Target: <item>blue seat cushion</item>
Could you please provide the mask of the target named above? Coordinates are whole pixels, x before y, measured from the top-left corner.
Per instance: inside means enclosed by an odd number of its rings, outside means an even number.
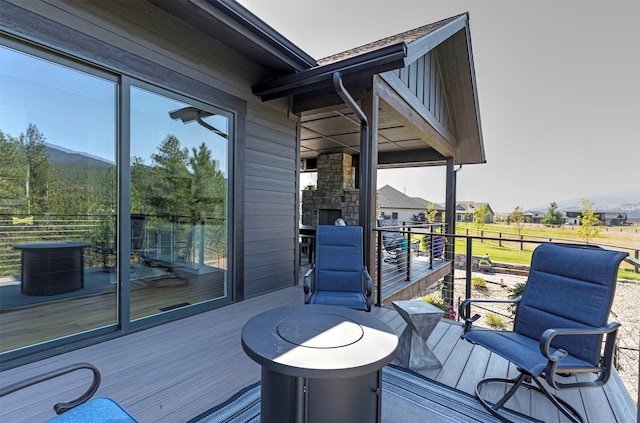
[[[48,421],[51,423],[103,423],[107,422],[112,423],[138,423],[135,419],[116,402],[108,398],[95,398],[68,411]]]
[[[548,361],[540,352],[539,345],[539,341],[514,332],[487,330],[477,328],[465,334],[465,339],[475,344],[480,345],[505,358],[535,377],[539,376],[546,368]],[[558,363],[558,370],[574,368],[587,368],[592,367],[592,364],[569,355]],[[557,350],[550,348],[551,354]]]
[[[363,310],[367,310],[367,303],[364,295],[360,292],[330,291],[315,291],[311,296],[309,300],[309,304],[333,305],[346,307]]]

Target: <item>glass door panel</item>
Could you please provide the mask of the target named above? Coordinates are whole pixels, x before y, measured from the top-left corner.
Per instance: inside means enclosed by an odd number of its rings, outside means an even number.
[[[208,110],[140,88],[132,87],[131,92],[131,254],[130,262],[131,286],[131,320],[138,319],[226,296],[227,279],[228,195],[228,158],[230,117],[220,112]]]
[[[66,66],[0,45],[0,257],[0,352],[6,352],[114,324],[117,320],[117,284],[111,252],[114,247],[116,200],[116,122],[118,85],[116,79],[72,63]]]

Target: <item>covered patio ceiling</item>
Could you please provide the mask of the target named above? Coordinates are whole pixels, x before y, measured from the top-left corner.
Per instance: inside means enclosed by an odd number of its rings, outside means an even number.
[[[481,131],[467,14],[462,14],[317,61],[319,66],[254,85],[253,91],[265,101],[289,96],[292,113],[299,115],[301,128],[300,143],[301,171],[315,171],[317,157],[321,154],[343,152],[358,158],[362,149],[361,120],[336,92],[332,79],[337,72],[346,89],[359,105],[377,104],[377,111],[369,116],[377,125],[369,142],[377,142],[377,168],[432,166],[445,165],[449,157],[457,164],[485,163],[485,157]]]
[[[302,162],[302,171],[314,171],[316,166],[316,159],[319,155],[338,152],[353,155],[355,164],[360,154],[360,123],[357,117],[347,106],[315,110],[301,114],[300,158]],[[390,106],[385,103],[379,108],[378,127],[378,168],[444,165],[447,158],[425,143],[411,128],[395,119],[387,110]]]

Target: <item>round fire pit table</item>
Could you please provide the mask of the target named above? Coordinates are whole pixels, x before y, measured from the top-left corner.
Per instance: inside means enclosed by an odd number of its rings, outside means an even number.
[[[382,368],[394,358],[399,338],[388,325],[370,314],[342,307],[319,305],[297,305],[273,309],[256,316],[248,321],[242,331],[242,346],[248,356],[262,366],[261,375],[261,422],[380,422]]]
[[[58,242],[43,242],[16,244],[13,248],[22,251],[21,276],[21,293],[28,295],[41,296],[56,295],[74,291],[84,287],[84,274],[83,249],[91,245],[83,242],[72,242],[60,241]]]

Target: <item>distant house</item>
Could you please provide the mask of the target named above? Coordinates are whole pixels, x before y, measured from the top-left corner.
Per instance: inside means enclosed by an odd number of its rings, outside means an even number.
[[[485,220],[485,223],[493,223],[495,214],[488,203],[481,203],[470,201],[463,201],[459,202],[456,202],[456,221],[461,222],[475,222],[475,214],[477,209],[482,206],[486,206],[488,210],[488,213]]]
[[[386,185],[377,190],[378,200],[378,216],[381,218],[395,219],[401,222],[426,222],[425,216],[428,205],[431,203],[438,212],[436,220],[441,222],[441,216],[445,209],[442,205],[436,204],[419,197],[411,197],[388,185]]]
[[[606,226],[621,226],[628,225],[627,217],[627,213],[614,211],[605,212],[603,211],[595,211],[601,225]],[[569,210],[571,211],[566,211],[566,216],[565,223],[572,225],[580,225],[580,221],[581,211]]]
[[[533,211],[527,211],[524,213],[526,221],[529,223],[540,224],[542,223],[542,218],[544,217],[545,213],[546,212],[540,211],[535,211],[531,210]]]

